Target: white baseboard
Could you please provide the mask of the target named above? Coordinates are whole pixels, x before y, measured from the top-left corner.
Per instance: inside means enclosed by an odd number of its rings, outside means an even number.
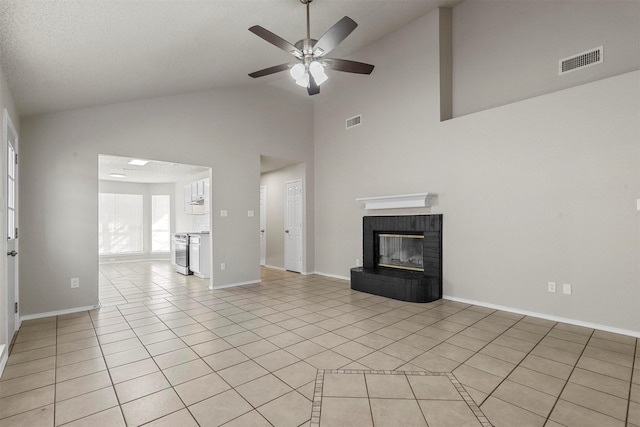
[[[246,285],[257,284],[261,283],[261,280],[257,280],[255,281],[239,282],[237,283],[221,285],[213,287],[209,287],[210,290],[217,290],[234,287]]]
[[[23,321],[36,319],[55,316],[70,314],[79,312],[93,310],[101,307],[97,303],[96,305],[81,307],[49,312],[32,314],[19,317],[22,323]]]
[[[284,268],[265,264],[263,267],[280,271],[287,271]]]
[[[2,344],[1,346],[0,344],[0,378],[2,375],[5,367],[8,360],[8,350],[9,346],[7,345]]]
[[[541,313],[524,310],[478,301],[461,298],[445,295],[443,295],[443,299],[480,306],[484,307],[518,314],[535,317],[557,322],[565,323],[588,328],[600,330],[608,332],[640,338],[640,331],[636,331],[624,329],[588,322]]]
[[[152,261],[172,261],[170,257],[166,257],[168,258],[153,258],[137,259],[133,260],[129,259],[124,260],[108,261],[99,261],[99,265],[117,264],[126,263],[134,263]]]
[[[315,271],[317,272],[309,273],[310,274],[315,274],[321,276],[343,280],[350,281],[350,277],[343,276],[326,273],[319,272]]]

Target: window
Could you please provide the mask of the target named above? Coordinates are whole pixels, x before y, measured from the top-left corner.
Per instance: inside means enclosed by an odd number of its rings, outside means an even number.
[[[151,232],[151,252],[170,252],[170,195],[152,195],[151,212],[152,217]]]
[[[143,195],[99,193],[99,255],[143,253]]]
[[[7,217],[7,240],[16,239],[15,212],[16,205],[15,192],[16,184],[15,186],[16,172],[16,153],[10,142],[8,145],[7,162]]]

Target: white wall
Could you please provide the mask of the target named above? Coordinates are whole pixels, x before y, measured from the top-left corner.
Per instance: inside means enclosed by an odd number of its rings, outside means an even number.
[[[6,285],[6,265],[7,259],[3,256],[0,265],[0,363],[7,354],[8,345],[12,337],[8,337],[6,333],[7,324],[6,323],[8,311],[7,312]],[[20,120],[16,110],[11,92],[4,75],[1,61],[0,64],[0,116],[6,108],[12,122],[20,137]],[[6,253],[6,246],[7,236],[5,224],[6,196],[6,177],[7,173],[6,166],[6,155],[3,148],[0,154],[0,172],[2,176],[0,192],[0,240],[3,246],[3,252]]]
[[[135,194],[143,196],[143,253],[135,255],[106,255],[100,256],[100,262],[117,262],[155,259],[153,260],[163,259],[168,260],[172,258],[170,252],[166,253],[151,253],[151,214],[152,204],[151,200],[153,195],[169,195],[171,200],[170,217],[170,231],[172,234],[175,229],[176,206],[175,185],[171,183],[158,184],[138,183],[99,180],[99,193],[128,194]]]
[[[212,271],[214,286],[260,280],[258,216],[247,218],[247,209],[259,210],[260,154],[290,158],[305,162],[312,162],[312,108],[307,99],[262,86],[254,86],[188,94],[30,117],[23,120],[23,193],[21,218],[25,231],[22,235],[21,291],[24,315],[91,305],[97,303],[98,260],[97,249],[97,233],[98,153],[200,165],[212,168],[212,211],[228,209],[229,218],[212,217],[213,266],[226,262],[226,271]],[[80,277],[81,287],[70,290],[70,277]]]
[[[470,0],[457,5],[453,10],[453,99],[454,117],[498,106],[632,71],[640,68],[640,2],[635,0],[527,1],[497,0]],[[599,47],[604,46],[604,63],[560,76],[557,68],[559,60]]]
[[[306,181],[306,168],[304,164],[298,164],[267,173],[262,174],[260,185],[266,187],[267,200],[266,231],[266,265],[281,268],[285,268],[285,255],[284,257],[285,245],[284,233],[285,225],[285,182],[302,179],[306,194],[307,188],[304,184]],[[304,230],[312,229],[307,223],[306,218],[303,213]],[[307,268],[306,263],[303,263],[303,272],[307,272],[312,271]]]
[[[440,123],[438,106],[437,13],[431,13],[363,50],[353,58],[377,65],[371,77],[331,75],[331,83],[315,107],[316,229],[316,271],[346,277],[356,258],[362,258],[361,239],[362,215],[441,212],[444,217],[444,293],[450,296],[640,332],[640,213],[636,209],[636,199],[640,198],[640,72],[628,73]],[[365,212],[355,198],[425,191],[439,194],[433,209]],[[573,284],[573,296],[546,291],[548,281]],[[345,131],[344,119],[362,112],[363,125]]]

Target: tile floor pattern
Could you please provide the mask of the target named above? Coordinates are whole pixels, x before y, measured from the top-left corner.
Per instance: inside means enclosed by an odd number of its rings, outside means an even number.
[[[619,426],[640,427],[640,345],[635,338],[444,300],[426,304],[413,304],[352,291],[347,281],[264,269],[262,284],[210,291],[204,280],[176,275],[167,261],[101,266],[101,298],[106,306],[98,310],[23,322],[0,382],[0,426],[139,426],[310,426],[316,379],[319,370],[431,371],[452,373],[494,426]],[[399,401],[384,395],[369,396],[380,407],[367,413],[361,406],[346,404],[354,397],[326,395],[321,407],[338,424],[357,413],[376,420],[376,413],[403,414],[414,400]],[[429,420],[429,427],[451,426],[451,419]],[[425,400],[434,408],[450,400],[439,398]],[[337,384],[348,392],[351,384]],[[385,425],[383,418],[375,427]]]
[[[327,370],[319,369],[316,379],[310,427],[354,426],[365,427],[380,425],[405,426],[425,426],[432,425],[457,427],[461,426],[474,427],[491,427],[490,423],[465,389],[452,373],[434,373],[422,371],[401,371],[347,370],[341,369]]]

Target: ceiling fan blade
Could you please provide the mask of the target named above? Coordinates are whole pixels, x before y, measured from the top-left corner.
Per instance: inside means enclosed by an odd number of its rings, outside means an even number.
[[[323,65],[330,69],[338,71],[353,73],[364,74],[369,74],[373,71],[374,67],[373,65],[349,60],[328,58],[322,60]]]
[[[310,96],[318,94],[320,91],[320,89],[311,73],[309,73],[309,86],[307,87],[308,93]]]
[[[301,59],[303,56],[302,52],[290,43],[273,33],[258,25],[256,25],[249,28],[249,32],[250,31],[260,37],[266,41],[283,50]]]
[[[347,16],[345,16],[326,32],[316,43],[313,48],[314,57],[320,57],[326,54],[332,50],[341,42],[357,27],[357,23]]]
[[[288,63],[286,64],[282,64],[275,66],[263,69],[249,74],[250,77],[256,78],[268,75],[287,70],[292,66],[295,65],[292,63]]]

